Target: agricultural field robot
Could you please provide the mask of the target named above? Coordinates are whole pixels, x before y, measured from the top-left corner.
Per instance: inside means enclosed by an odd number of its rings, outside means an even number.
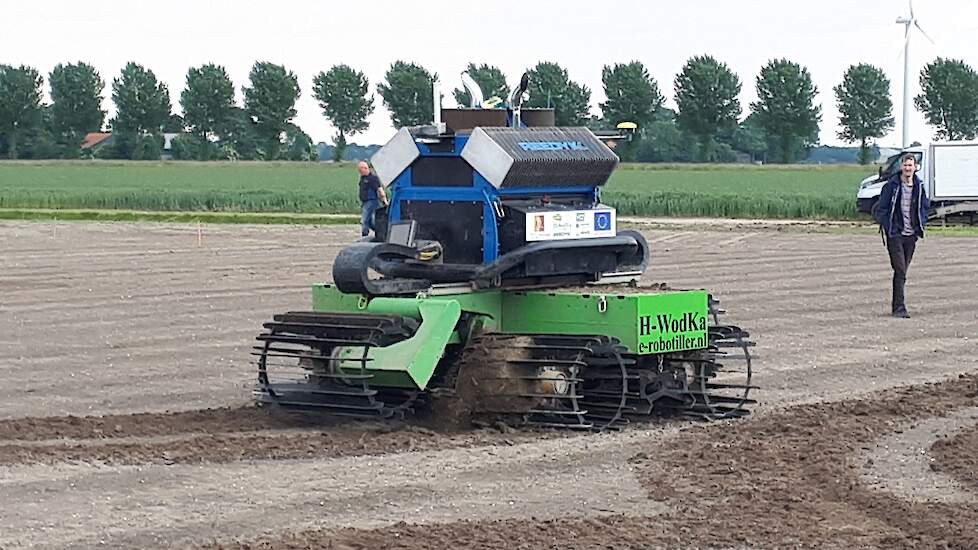
[[[333,415],[382,418],[427,417],[456,424],[499,423],[578,429],[616,428],[651,415],[675,415],[714,419],[745,416],[752,401],[750,342],[747,331],[720,323],[718,303],[704,290],[668,290],[639,284],[651,260],[649,245],[638,231],[619,230],[615,209],[601,202],[601,190],[620,161],[610,146],[628,139],[628,128],[602,136],[586,128],[554,126],[552,110],[520,108],[527,84],[526,77],[504,108],[481,108],[481,93],[467,83],[474,100],[471,108],[439,109],[432,125],[402,129],[370,159],[378,177],[393,192],[389,207],[378,211],[376,236],[348,245],[334,260],[331,284],[312,285],[312,310],[282,313],[266,323],[253,350],[259,372],[255,395],[260,403]]]

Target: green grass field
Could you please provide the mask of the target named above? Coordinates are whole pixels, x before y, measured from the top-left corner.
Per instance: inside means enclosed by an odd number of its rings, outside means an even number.
[[[617,171],[603,196],[606,202],[615,205],[621,214],[632,215],[694,216],[738,218],[780,218],[844,220],[862,218],[855,210],[855,193],[859,181],[874,169],[856,166],[829,167],[807,166],[654,165],[631,165]]]
[[[178,162],[142,163],[97,161],[56,161],[48,162],[0,162],[0,209],[101,209],[134,211],[346,214],[358,212],[354,166],[305,163],[208,163]],[[756,218],[859,219],[854,209],[857,182],[873,169],[865,167],[685,165],[622,165],[603,192],[603,201],[617,207],[622,215],[657,216],[692,216]]]

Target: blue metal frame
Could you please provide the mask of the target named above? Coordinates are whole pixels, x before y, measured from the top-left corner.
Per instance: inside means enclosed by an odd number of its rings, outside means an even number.
[[[498,233],[499,219],[495,206],[499,203],[501,197],[516,197],[526,195],[592,194],[594,206],[600,203],[599,187],[589,186],[564,186],[497,189],[480,174],[474,171],[472,186],[452,187],[413,186],[412,168],[408,167],[391,184],[393,194],[389,212],[389,222],[401,221],[401,202],[419,200],[441,202],[461,201],[468,202],[481,202],[483,206],[483,263],[491,263],[499,257],[499,237]],[[420,154],[419,158],[426,157],[459,157],[468,139],[468,135],[456,135],[453,152],[434,152],[424,143],[416,141]]]

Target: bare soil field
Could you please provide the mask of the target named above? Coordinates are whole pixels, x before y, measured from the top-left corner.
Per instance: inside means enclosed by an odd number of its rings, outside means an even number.
[[[0,548],[34,547],[417,548],[875,547],[972,548],[978,545],[978,493],[973,473],[978,412],[978,238],[930,237],[920,244],[910,271],[910,320],[889,318],[889,269],[880,238],[864,234],[785,232],[767,228],[646,230],[654,254],[645,281],[677,288],[708,288],[729,312],[724,321],[748,328],[757,344],[755,365],[758,405],[748,419],[710,424],[662,420],[615,433],[581,434],[495,429],[444,432],[406,423],[343,422],[278,415],[249,405],[253,369],[248,352],[262,322],[276,312],[309,308],[309,284],[329,279],[330,260],[358,233],[355,227],[205,226],[199,241],[196,226],[173,224],[1,223],[0,233],[0,404]]]

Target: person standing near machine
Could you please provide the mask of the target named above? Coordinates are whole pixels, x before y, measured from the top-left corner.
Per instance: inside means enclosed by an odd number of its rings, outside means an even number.
[[[376,211],[382,203],[385,207],[388,203],[388,199],[384,188],[376,174],[372,173],[368,164],[364,161],[360,161],[357,166],[360,175],[359,184],[359,199],[362,205],[361,216],[362,237],[369,236],[370,232],[375,230],[374,216]]]
[[[929,210],[929,199],[920,179],[916,174],[917,168],[916,156],[907,153],[902,159],[900,172],[892,177],[882,189],[876,214],[876,220],[880,225],[893,271],[892,290],[892,316],[902,318],[910,318],[905,301],[905,287],[907,271],[915,251],[917,239],[923,238]]]

